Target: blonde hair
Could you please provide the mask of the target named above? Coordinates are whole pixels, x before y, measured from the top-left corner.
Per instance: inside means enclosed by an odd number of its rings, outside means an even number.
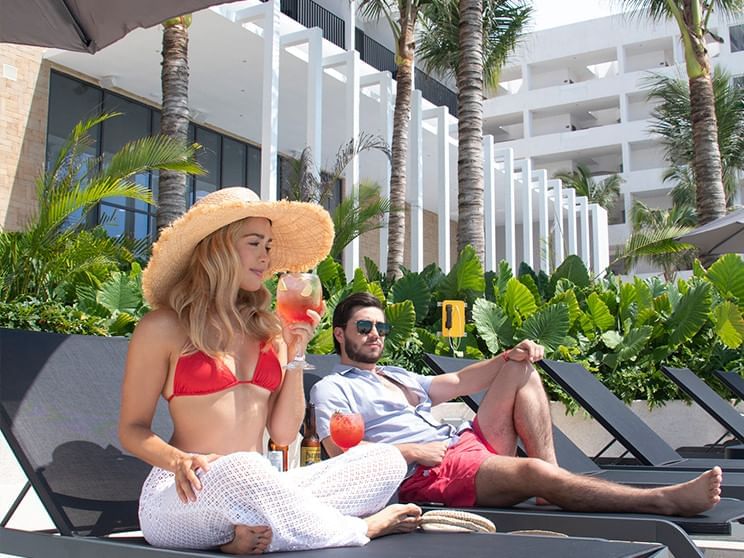
[[[169,293],[168,304],[177,314],[188,334],[191,347],[186,346],[185,351],[198,350],[215,357],[225,352],[231,340],[238,335],[247,335],[265,342],[280,334],[281,328],[278,318],[270,311],[271,295],[263,285],[255,292],[245,291],[240,288],[242,264],[235,246],[242,230],[244,219],[224,226],[201,240],[192,253],[186,272]]]

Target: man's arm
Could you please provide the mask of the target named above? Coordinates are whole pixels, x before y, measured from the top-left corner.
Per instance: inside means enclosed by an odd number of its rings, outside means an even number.
[[[542,359],[544,355],[544,348],[530,340],[523,340],[513,348],[498,355],[491,359],[474,363],[457,372],[438,375],[432,379],[429,394],[433,406],[463,395],[469,395],[488,388],[508,361],[526,361],[533,363]]]
[[[428,467],[439,465],[443,458],[448,445],[447,441],[419,444],[415,443],[395,444],[408,464],[415,463]],[[327,453],[331,458],[342,454],[343,450],[336,445],[329,435],[321,441]],[[367,443],[362,440],[362,444]]]

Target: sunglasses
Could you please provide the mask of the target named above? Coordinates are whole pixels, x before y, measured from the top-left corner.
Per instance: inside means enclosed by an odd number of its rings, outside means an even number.
[[[373,327],[375,327],[379,336],[384,337],[390,333],[392,327],[391,324],[383,322],[375,322],[368,320],[358,320],[356,323],[356,327],[359,334],[365,335],[370,333]]]

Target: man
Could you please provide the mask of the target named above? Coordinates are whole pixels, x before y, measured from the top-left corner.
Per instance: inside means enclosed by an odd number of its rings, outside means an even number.
[[[339,303],[333,315],[334,345],[341,359],[333,374],[316,384],[310,394],[316,410],[318,434],[330,456],[342,453],[329,436],[329,418],[335,410],[361,413],[365,423],[365,441],[397,445],[409,465],[410,476],[401,484],[399,495],[402,502],[440,502],[450,506],[510,506],[531,497],[574,511],[634,512],[673,515],[694,515],[715,506],[720,500],[721,469],[716,467],[683,484],[647,489],[624,486],[570,473],[557,465],[553,444],[548,401],[538,374],[532,364],[543,358],[544,350],[534,342],[526,340],[492,359],[473,364],[456,373],[433,377],[417,375],[396,367],[376,365],[383,352],[385,337],[390,331],[380,301],[369,293],[355,293]],[[435,420],[429,411],[433,405],[482,390],[487,390],[474,421],[458,431]],[[522,440],[529,458],[515,458],[517,438]]]

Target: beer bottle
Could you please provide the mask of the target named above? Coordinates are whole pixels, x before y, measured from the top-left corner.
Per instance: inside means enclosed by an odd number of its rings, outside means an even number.
[[[303,466],[319,462],[321,459],[321,445],[320,440],[317,434],[314,407],[313,403],[309,403],[307,407],[304,423],[304,436],[301,442],[300,453],[300,465]]]
[[[276,443],[269,437],[267,456],[272,465],[275,467],[281,472],[288,470],[288,445],[280,445]]]

